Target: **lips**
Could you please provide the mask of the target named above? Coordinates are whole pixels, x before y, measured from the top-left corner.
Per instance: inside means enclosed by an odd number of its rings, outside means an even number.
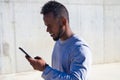
[[[50,33],[50,36],[54,37],[55,34],[54,33]]]

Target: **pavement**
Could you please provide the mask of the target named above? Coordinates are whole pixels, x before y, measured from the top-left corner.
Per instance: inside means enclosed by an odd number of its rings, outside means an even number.
[[[93,65],[92,67],[91,74],[89,78],[89,80],[120,80],[120,63],[108,63],[110,64],[105,64]]]
[[[120,61],[119,63],[115,63],[103,64],[92,65],[91,73],[89,79],[87,80],[120,80]],[[37,71],[33,71],[29,72],[25,72],[13,74],[4,75],[0,75],[0,80],[43,80],[41,77],[41,72]]]

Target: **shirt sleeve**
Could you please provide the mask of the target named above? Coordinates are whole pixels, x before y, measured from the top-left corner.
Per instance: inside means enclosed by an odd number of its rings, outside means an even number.
[[[77,47],[74,51],[70,56],[71,60],[70,65],[70,73],[69,74],[64,72],[62,72],[52,68],[53,67],[47,66],[46,68],[43,72],[42,77],[46,80],[87,80],[87,77],[86,79],[88,71],[90,67],[91,61],[91,54],[90,56],[91,52],[88,47],[84,46],[81,47]]]

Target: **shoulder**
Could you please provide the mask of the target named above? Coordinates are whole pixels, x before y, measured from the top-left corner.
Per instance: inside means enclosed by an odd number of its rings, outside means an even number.
[[[91,51],[87,43],[81,38],[75,35],[74,38],[74,40],[72,44],[71,45],[71,53],[72,57],[74,55],[78,56],[76,55],[86,55],[90,53]]]
[[[88,45],[83,38],[80,37],[76,35],[73,36],[73,40],[71,44],[71,45],[74,49],[77,48],[82,48],[83,46],[88,47]]]

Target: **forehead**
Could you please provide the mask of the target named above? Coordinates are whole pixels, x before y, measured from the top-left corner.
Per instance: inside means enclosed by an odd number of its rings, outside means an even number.
[[[44,15],[43,18],[45,21],[48,20],[54,20],[55,18],[53,14],[54,13],[48,13]]]
[[[45,25],[49,25],[52,24],[52,25],[56,23],[57,23],[58,19],[59,18],[55,18],[53,14],[54,13],[48,13],[44,15],[43,18]]]

